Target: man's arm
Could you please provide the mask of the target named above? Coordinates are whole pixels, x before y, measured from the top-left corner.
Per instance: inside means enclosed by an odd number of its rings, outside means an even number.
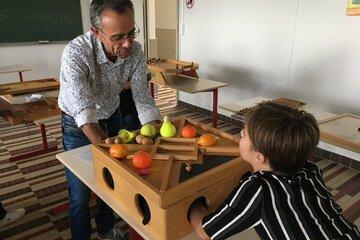
[[[68,45],[64,50],[61,61],[60,84],[59,105],[62,110],[74,118],[77,125],[82,129],[84,133],[93,144],[106,138],[106,135],[100,127],[98,123],[94,101],[94,97],[88,79],[89,71],[86,62],[86,55],[82,53],[82,51],[76,47]]]
[[[137,59],[137,64],[134,68],[130,78],[131,84],[131,88],[133,97],[141,124],[146,124],[158,120],[160,120],[160,116],[158,108],[156,107],[154,99],[152,99],[149,93],[148,88],[147,66],[145,58],[139,45],[136,45],[136,53],[134,57]]]
[[[90,141],[91,143],[95,143],[99,142],[103,140],[107,137],[103,130],[101,128],[99,124],[95,123],[89,123],[82,125],[81,128],[84,133]]]

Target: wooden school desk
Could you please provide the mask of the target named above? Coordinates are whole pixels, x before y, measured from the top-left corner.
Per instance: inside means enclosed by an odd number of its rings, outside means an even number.
[[[186,93],[193,94],[204,92],[212,92],[213,96],[212,103],[212,126],[216,128],[217,126],[217,121],[218,115],[217,117],[218,107],[218,89],[229,85],[222,82],[210,80],[202,78],[192,78],[184,77],[180,75],[176,75],[172,76],[169,75],[167,79],[169,81],[164,84],[153,80],[150,81],[150,89],[152,97],[154,97],[154,84],[156,84],[172,88],[178,91],[181,91]]]
[[[5,66],[0,66],[0,74],[3,73],[9,73],[18,72],[20,81],[22,82],[23,80],[22,72],[29,71],[31,71],[31,69],[22,65],[9,65]]]
[[[45,118],[41,118],[34,121],[35,124],[40,127],[41,134],[43,147],[41,148],[43,149],[34,150],[22,154],[11,156],[9,157],[9,161],[14,161],[26,158],[33,156],[35,156],[54,151],[58,150],[57,146],[49,146],[48,143],[46,133],[46,123],[50,121],[54,121],[55,120],[60,119],[60,115],[56,115],[54,116],[50,116]],[[22,104],[26,102],[24,95],[15,96],[7,95],[0,95],[1,98],[6,101],[12,104]],[[45,97],[57,97],[58,95],[58,90],[53,90],[55,91],[47,91],[41,92],[42,96]]]

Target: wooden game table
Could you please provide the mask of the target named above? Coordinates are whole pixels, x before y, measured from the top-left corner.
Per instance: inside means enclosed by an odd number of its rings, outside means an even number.
[[[131,231],[132,239],[140,239],[136,232],[146,239],[157,240],[196,239],[193,229],[187,218],[188,212],[192,203],[199,200],[211,211],[216,209],[233,190],[238,184],[242,175],[251,169],[249,165],[240,158],[238,148],[238,138],[202,123],[185,118],[172,119],[172,122],[178,131],[177,137],[167,138],[157,137],[154,143],[150,145],[144,145],[133,143],[125,144],[128,150],[127,158],[116,159],[109,154],[110,144],[103,142],[57,154],[57,158],[98,196],[102,199],[136,231]],[[132,164],[132,159],[138,151],[148,152],[152,157],[152,164],[145,175]],[[197,139],[205,133],[215,134],[217,138],[217,144],[210,146],[203,146],[198,144]],[[189,124],[196,128],[196,138],[180,138],[181,129]],[[159,130],[160,124],[154,127]]]
[[[46,153],[58,150],[57,146],[49,146],[48,143],[46,133],[46,124],[47,122],[56,120],[60,118],[60,111],[57,109],[52,109],[51,111],[45,112],[39,111],[37,116],[33,115],[31,117],[31,121],[33,121],[36,125],[40,127],[41,134],[42,140],[42,145],[43,145],[42,149],[34,150],[21,154],[9,157],[9,161],[14,161],[19,160],[33,156],[35,156]],[[15,96],[9,95],[0,95],[0,98],[12,104],[24,104],[26,101],[24,95],[19,95]],[[47,98],[51,97],[53,98],[58,96],[58,90],[53,90],[51,91],[42,91],[41,94],[43,98]],[[9,121],[13,123],[13,124],[17,124],[19,120],[18,118],[13,118],[15,119]],[[41,109],[41,104],[37,107]],[[25,118],[21,120],[23,120],[27,117],[23,117]]]
[[[147,235],[138,228],[136,223],[130,215],[126,214],[125,210],[126,206],[120,206],[114,199],[110,197],[107,193],[100,185],[96,184],[93,167],[92,154],[90,148],[90,144],[79,148],[61,153],[56,155],[57,159],[67,168],[71,171],[87,186],[109,206],[125,221],[128,223],[131,228],[131,240],[150,239]],[[195,232],[194,232],[189,235],[182,240],[201,240],[197,236]]]
[[[92,155],[90,145],[88,145],[76,149],[60,153],[56,155],[57,159],[67,168],[71,171],[87,186],[120,216],[123,220],[127,222],[131,228],[130,231],[130,240],[141,240],[143,239],[156,240],[147,233],[142,231],[138,224],[131,215],[127,214],[126,210],[127,206],[119,205],[117,201],[109,195],[107,191],[97,183],[95,177],[94,173]],[[194,231],[181,240],[201,240]],[[251,236],[256,236],[256,234],[252,233]]]
[[[154,84],[155,84],[172,88],[178,91],[185,92],[185,93],[194,94],[204,92],[212,92],[213,97],[212,102],[212,126],[216,128],[217,127],[218,99],[218,89],[229,85],[222,82],[200,78],[190,78],[179,75],[168,75],[168,82],[164,84],[160,82],[152,80],[150,82],[150,91],[153,98],[154,96]]]

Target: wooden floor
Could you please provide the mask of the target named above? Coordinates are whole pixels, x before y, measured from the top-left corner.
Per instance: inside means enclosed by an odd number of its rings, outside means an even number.
[[[11,126],[4,120],[0,118],[0,201],[4,204],[6,209],[22,207],[26,208],[27,213],[21,220],[0,230],[0,239],[8,240],[17,239],[44,239],[48,240],[63,239],[70,239],[67,211],[56,215],[51,215],[49,210],[68,201],[67,194],[67,186],[64,174],[64,166],[56,159],[55,154],[61,151],[34,157],[14,162],[8,162],[9,156],[41,147],[41,136],[38,127],[31,125],[23,125]],[[347,219],[360,227],[360,172],[326,160],[313,158],[314,162],[324,171],[326,184],[331,191]],[[167,89],[160,89],[156,95],[156,101],[162,113],[171,117],[183,115],[210,125],[211,121],[210,117],[185,109],[174,106],[176,97],[174,91]],[[61,148],[61,129],[58,120],[47,125],[47,134],[50,145],[57,145]],[[232,134],[239,135],[240,127],[219,122],[219,128]],[[91,204],[91,215],[94,216],[95,209],[93,200]],[[96,239],[95,226],[93,224],[93,238]]]

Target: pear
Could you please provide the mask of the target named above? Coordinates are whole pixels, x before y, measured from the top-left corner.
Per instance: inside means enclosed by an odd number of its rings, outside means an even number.
[[[144,124],[140,130],[140,134],[144,136],[146,136],[152,138],[156,135],[156,130],[154,126],[150,124],[145,124],[145,126]]]
[[[131,142],[136,136],[136,134],[125,129],[120,129],[118,135],[118,137],[120,137],[122,141],[122,143],[126,143],[124,144]]]
[[[176,130],[175,126],[171,123],[168,116],[165,116],[164,119],[163,123],[160,129],[160,133],[162,137],[172,137],[176,135]]]

